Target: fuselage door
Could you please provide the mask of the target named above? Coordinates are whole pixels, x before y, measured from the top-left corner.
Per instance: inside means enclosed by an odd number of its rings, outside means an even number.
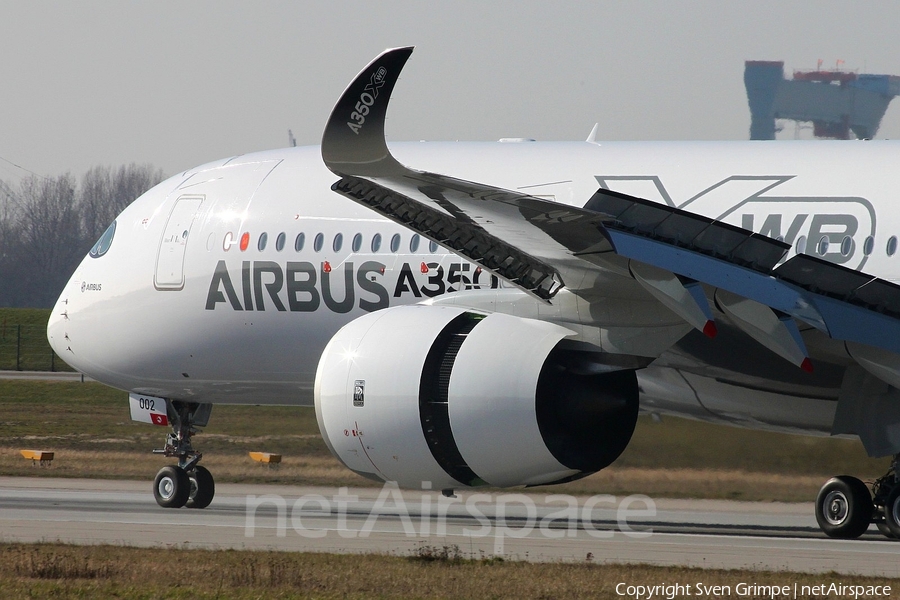
[[[178,198],[173,207],[163,232],[159,247],[154,278],[155,288],[159,290],[181,290],[184,286],[184,265],[185,251],[194,221],[199,213],[199,209],[204,200],[204,196],[191,195]]]

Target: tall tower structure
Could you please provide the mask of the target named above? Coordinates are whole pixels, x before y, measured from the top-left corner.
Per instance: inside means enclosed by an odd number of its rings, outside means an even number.
[[[821,70],[821,66],[815,71],[794,71],[792,79],[784,79],[784,61],[745,61],[744,79],[751,115],[750,140],[775,139],[776,119],[812,122],[815,137],[825,138],[850,139],[851,131],[855,137],[862,139],[874,137],[891,100],[900,93],[900,77],[891,75],[863,74],[845,70]]]

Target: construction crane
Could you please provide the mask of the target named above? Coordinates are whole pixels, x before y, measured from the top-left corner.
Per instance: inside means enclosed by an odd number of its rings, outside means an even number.
[[[851,131],[857,139],[868,139],[874,137],[891,100],[900,93],[900,76],[878,74],[861,74],[840,68],[840,60],[834,70],[823,70],[820,60],[816,71],[794,71],[792,79],[784,79],[784,61],[753,61],[745,61],[744,79],[751,115],[750,140],[775,140],[777,118],[812,123],[814,135],[819,138],[850,139]]]

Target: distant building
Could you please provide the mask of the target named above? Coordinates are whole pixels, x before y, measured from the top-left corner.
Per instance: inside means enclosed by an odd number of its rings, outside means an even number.
[[[892,75],[862,74],[846,70],[822,70],[808,71],[794,71],[792,79],[784,79],[784,61],[745,61],[744,79],[751,115],[750,140],[775,140],[776,119],[813,122],[814,136],[822,138],[850,139],[851,131],[857,139],[865,139],[874,137],[891,100],[900,93],[900,77]]]

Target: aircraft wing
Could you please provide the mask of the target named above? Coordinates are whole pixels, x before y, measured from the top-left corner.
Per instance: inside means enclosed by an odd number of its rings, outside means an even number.
[[[710,288],[717,308],[746,333],[782,357],[809,371],[812,367],[795,319],[805,322],[833,338],[847,343],[849,352],[868,369],[900,387],[900,286],[808,255],[796,255],[779,266],[790,245],[689,212],[603,189],[598,190],[582,209],[496,187],[405,167],[392,156],[384,139],[384,120],[391,91],[413,48],[388,49],[365,68],[349,86],[333,110],[322,138],[322,155],[327,166],[341,178],[332,189],[448,247],[547,303],[564,287],[578,294],[589,273],[602,271],[636,283],[647,293],[710,337],[717,332],[706,295]]]

